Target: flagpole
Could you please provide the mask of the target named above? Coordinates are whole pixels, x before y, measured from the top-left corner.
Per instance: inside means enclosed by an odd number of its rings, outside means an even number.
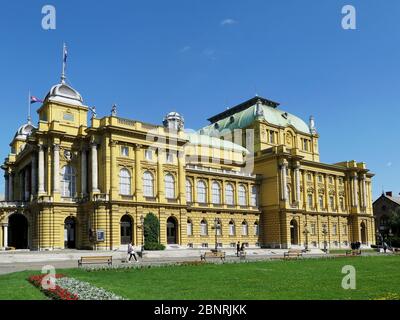
[[[28,124],[31,124],[31,92],[29,89],[28,104]]]
[[[63,46],[63,59],[62,70],[61,83],[64,84],[66,79],[65,73],[66,65],[66,59],[65,55],[66,51],[66,45],[64,41]]]

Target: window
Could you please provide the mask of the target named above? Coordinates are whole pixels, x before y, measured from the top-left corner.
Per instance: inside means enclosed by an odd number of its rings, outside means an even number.
[[[308,200],[308,205],[309,207],[313,207],[313,196],[312,194],[308,194],[307,198]]]
[[[232,219],[229,223],[229,236],[234,236],[235,234],[235,225],[233,220]]]
[[[335,222],[332,226],[332,234],[336,236],[337,234],[337,225]]]
[[[143,176],[143,184],[144,196],[147,197],[154,197],[154,178],[152,173],[148,171],[146,171]]]
[[[316,235],[316,225],[317,224],[313,223],[311,225],[311,235]]]
[[[339,200],[340,204],[340,207],[343,212],[345,210],[344,203],[344,199],[342,196]]]
[[[208,248],[208,243],[202,243],[202,248]]]
[[[188,236],[192,236],[193,234],[193,225],[191,220],[189,218],[187,221],[187,234]]]
[[[227,205],[234,205],[234,189],[232,184],[228,183],[225,188],[225,200]]]
[[[269,133],[269,141],[271,144],[275,144],[276,143],[275,140],[275,132],[270,130]]]
[[[67,165],[62,168],[61,175],[61,196],[64,197],[70,198],[75,196],[76,192],[76,177],[74,168],[71,166]]]
[[[219,183],[215,182],[213,182],[212,185],[212,203],[215,204],[220,204],[221,202],[221,189]]]
[[[120,187],[119,187],[121,196],[122,195],[130,195],[131,193],[131,176],[129,170],[125,169],[121,169],[120,172],[119,176],[120,182]]]
[[[342,185],[343,183],[343,178],[339,178],[339,185]]]
[[[169,199],[174,199],[175,197],[175,180],[173,176],[174,175],[168,174],[165,177],[165,190],[166,198]]]
[[[192,198],[192,184],[190,180],[188,179],[186,179],[186,198],[187,202],[191,202],[193,201]]]
[[[199,203],[206,203],[206,185],[204,181],[200,180],[197,184],[197,198]]]
[[[303,141],[303,149],[304,151],[308,151],[308,141],[306,139],[302,139]]]
[[[347,224],[343,224],[342,227],[343,235],[347,235]]]
[[[323,179],[321,175],[318,175],[318,182],[321,183],[323,182]]]
[[[321,209],[324,208],[324,201],[323,196],[320,195],[319,198],[319,205]]]
[[[145,159],[149,161],[152,161],[153,157],[153,154],[152,150],[145,150]]]
[[[251,206],[255,207],[258,206],[258,190],[257,186],[252,186],[251,189]]]
[[[329,198],[329,204],[330,208],[332,208],[333,210],[334,206],[334,198],[335,197],[331,196]]]
[[[246,221],[243,221],[242,224],[242,236],[247,236],[248,234],[248,225]]]
[[[75,121],[74,120],[74,115],[71,113],[64,113],[63,116],[63,120],[71,122]]]
[[[238,188],[238,192],[239,204],[241,206],[245,206],[247,205],[246,196],[246,190],[244,186],[242,185],[241,184]]]
[[[127,156],[125,157],[129,156],[129,148],[126,146],[121,146],[121,155],[123,156]]]
[[[254,234],[255,236],[259,236],[259,225],[257,221],[254,223]]]
[[[329,184],[333,184],[333,177],[329,176]]]
[[[307,174],[307,180],[310,181],[312,180],[312,175],[311,174]]]
[[[208,226],[206,220],[203,219],[200,224],[200,232],[201,236],[205,236],[208,235]]]
[[[173,154],[171,152],[167,152],[166,155],[166,162],[169,163],[173,163]]]

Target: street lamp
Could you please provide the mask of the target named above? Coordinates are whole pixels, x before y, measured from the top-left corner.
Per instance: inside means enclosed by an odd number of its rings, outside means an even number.
[[[217,242],[218,235],[218,231],[220,228],[220,226],[218,222],[219,222],[218,218],[215,218],[214,223],[214,227],[213,227],[215,230],[215,251],[218,251],[218,240]]]
[[[305,251],[308,251],[308,234],[309,232],[307,224],[304,225],[304,229],[303,233],[305,236],[306,241],[305,244]]]
[[[327,225],[323,225],[323,229],[322,232],[324,236],[324,252],[327,253],[327,246],[326,237],[328,232],[326,226]]]
[[[142,229],[142,239],[141,252],[141,256],[143,259],[144,245],[144,219],[143,215],[141,215],[140,220],[141,224],[140,228]]]

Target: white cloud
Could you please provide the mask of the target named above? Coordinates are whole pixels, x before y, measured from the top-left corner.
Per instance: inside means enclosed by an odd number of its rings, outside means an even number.
[[[187,51],[191,50],[191,47],[190,46],[186,46],[182,48],[181,48],[180,52],[183,53],[187,52]]]
[[[391,167],[392,166],[392,162],[388,162],[386,165],[387,167]]]
[[[222,20],[220,24],[223,26],[230,25],[232,25],[238,23],[236,20],[230,18]]]

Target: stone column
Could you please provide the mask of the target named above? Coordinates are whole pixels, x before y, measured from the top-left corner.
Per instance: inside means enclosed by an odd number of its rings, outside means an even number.
[[[5,186],[5,199],[3,200],[8,201],[9,201],[9,175],[7,171],[4,176]]]
[[[3,224],[3,244],[4,248],[7,248],[8,246],[8,224]]]
[[[117,178],[119,173],[118,172],[116,157],[117,155],[116,149],[117,145],[116,141],[112,140],[110,142],[110,193],[111,199],[117,198],[117,194],[121,191],[118,191],[117,184],[118,186]]]
[[[165,154],[164,149],[163,151],[160,147],[158,150],[157,169],[157,181],[158,197],[158,201],[164,201],[164,177],[163,166]]]
[[[29,180],[29,172],[27,168],[25,168],[24,171],[24,199],[25,201],[29,201],[30,195]]]
[[[38,193],[40,194],[44,194],[45,192],[45,187],[44,183],[45,179],[44,174],[44,147],[43,145],[39,145],[38,165]]]
[[[179,194],[180,202],[182,205],[185,201],[186,191],[186,186],[185,167],[185,157],[184,152],[182,152],[178,151],[177,156],[178,154],[178,176],[179,186],[178,190]]]
[[[35,195],[36,193],[37,174],[37,159],[36,154],[33,154],[31,164],[31,195]]]
[[[354,202],[354,206],[357,207],[358,205],[358,182],[357,175],[358,174],[354,173],[353,180],[353,186]]]
[[[60,161],[59,156],[60,152],[60,148],[59,144],[54,144],[53,147],[53,192],[55,193],[59,193],[60,191]]]
[[[142,146],[138,144],[136,145],[135,146],[135,187],[136,201],[141,201],[143,196],[142,183],[141,161],[142,159]]]
[[[281,178],[281,200],[286,201],[287,199],[287,178],[286,171],[288,163],[287,160],[283,159],[282,158],[280,166]]]
[[[86,148],[84,148],[81,152],[81,190],[82,196],[88,195],[87,194],[87,159]]]
[[[366,175],[364,174],[362,174],[361,178],[361,182],[362,200],[362,207],[365,208],[367,207],[367,197],[366,180]]]
[[[9,172],[9,178],[8,182],[9,180],[8,193],[9,197],[8,201],[12,202],[14,200],[13,187],[13,176],[12,172]]]
[[[295,199],[298,204],[300,204],[300,163],[298,162],[296,162],[294,166],[295,184]]]
[[[94,141],[92,144],[91,142],[91,158],[92,178],[92,191],[93,193],[97,193],[101,191],[98,188],[98,162],[97,149],[97,145]]]

